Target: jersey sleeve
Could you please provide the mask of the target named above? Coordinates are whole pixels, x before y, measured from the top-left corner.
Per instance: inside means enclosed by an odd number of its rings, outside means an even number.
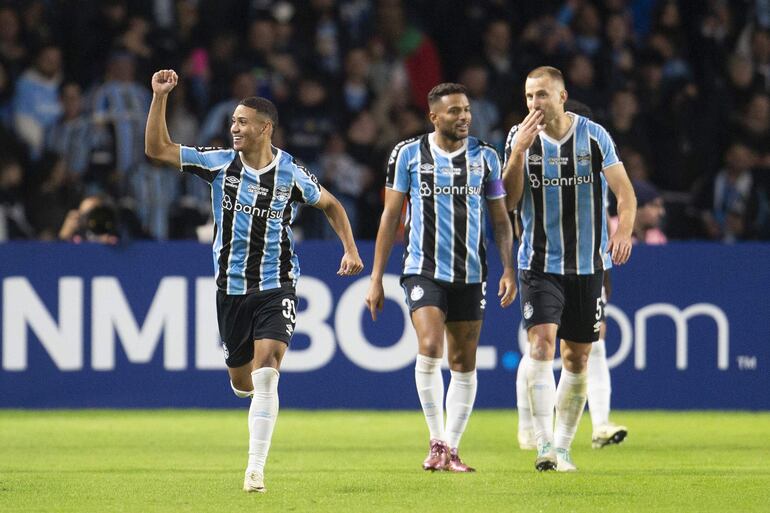
[[[306,167],[294,161],[294,193],[292,196],[297,202],[315,205],[320,200],[321,188],[316,177]]]
[[[619,158],[615,143],[606,129],[599,125],[594,125],[597,127],[596,136],[596,140],[599,145],[602,155],[602,170],[621,162]]]
[[[486,173],[484,183],[484,192],[486,199],[497,199],[505,197],[506,193],[502,182],[501,171],[501,166],[499,156],[496,150],[491,147],[483,148],[483,153]]]
[[[504,149],[504,158],[503,169],[506,166],[512,150],[519,127],[517,123],[510,130],[505,142]]]
[[[396,145],[390,155],[387,165],[386,187],[405,194],[409,191],[410,179],[408,164],[408,155],[404,145],[411,140],[406,140]]]
[[[231,149],[210,147],[198,147],[180,146],[180,153],[181,171],[193,174],[207,181],[207,182],[212,183],[218,174],[232,162],[235,156],[235,152]]]

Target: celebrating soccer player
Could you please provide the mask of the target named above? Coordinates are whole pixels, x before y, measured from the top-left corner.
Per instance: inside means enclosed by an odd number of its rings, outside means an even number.
[[[431,121],[435,128],[434,132],[400,142],[392,151],[387,167],[385,204],[377,237],[371,284],[365,301],[374,320],[384,305],[382,277],[392,248],[404,201],[409,201],[406,223],[406,241],[401,281],[419,343],[415,372],[416,387],[430,434],[429,453],[422,465],[425,470],[475,471],[459,459],[458,448],[474,404],[477,386],[476,353],[486,303],[485,294],[487,274],[483,196],[487,203],[503,268],[498,290],[501,305],[506,308],[515,299],[516,289],[512,255],[512,232],[504,202],[505,192],[501,181],[499,156],[491,146],[469,135],[471,110],[465,87],[459,84],[443,83],[433,88],[428,95]],[[446,426],[444,422],[444,387],[441,368],[446,335],[451,378],[446,396]]]
[[[611,380],[607,358],[605,341],[606,325],[604,318],[605,310],[611,291],[610,271],[605,268],[602,291],[602,310],[603,316],[598,341],[592,344],[587,371],[587,403],[593,427],[591,446],[596,449],[623,442],[628,433],[628,427],[616,424],[609,421],[610,412]],[[537,445],[533,430],[526,379],[526,373],[530,360],[528,349],[523,356],[518,366],[516,384],[518,419],[518,440],[520,448],[526,450],[536,450]],[[590,107],[573,99],[568,99],[565,104],[565,110],[589,119],[594,118]]]
[[[153,97],[146,127],[146,154],[153,159],[198,176],[210,184],[216,230],[213,243],[213,255],[216,276],[218,323],[232,388],[237,397],[252,398],[248,416],[249,436],[248,464],[243,485],[246,492],[264,492],[264,468],[279,407],[277,390],[280,365],[294,331],[296,318],[296,285],[300,272],[290,226],[301,202],[322,209],[343,244],[344,250],[338,275],[356,275],[363,269],[348,219],[340,203],[318,183],[314,176],[287,153],[270,143],[278,118],[275,106],[264,98],[252,97],[244,98],[234,110],[230,129],[233,139],[233,148],[198,148],[182,146],[171,141],[167,128],[165,114],[168,95],[177,84],[178,76],[173,70],[160,70],[152,76]]]
[[[567,93],[561,71],[545,65],[530,72],[524,84],[528,113],[522,123],[511,128],[506,144],[506,162],[503,175],[509,209],[514,209],[521,199],[522,238],[518,255],[522,313],[530,345],[530,361],[525,375],[537,446],[536,470],[577,471],[570,457],[570,447],[586,402],[587,363],[592,343],[598,340],[603,315],[601,292],[604,270],[629,260],[636,204],[633,188],[611,138],[603,127],[581,116],[564,111]],[[619,227],[609,236],[605,205],[607,184],[618,199]],[[556,336],[561,339],[560,349],[564,366],[557,389],[553,372]],[[554,406],[556,410],[556,424],[554,429]]]

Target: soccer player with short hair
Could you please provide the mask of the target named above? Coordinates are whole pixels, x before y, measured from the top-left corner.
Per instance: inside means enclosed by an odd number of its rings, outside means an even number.
[[[537,470],[577,471],[570,455],[570,447],[586,402],[587,363],[593,342],[598,340],[603,315],[601,293],[604,270],[627,262],[630,256],[636,204],[633,188],[611,138],[603,127],[581,116],[566,112],[564,106],[568,96],[561,71],[544,65],[530,72],[524,85],[528,113],[522,123],[511,128],[506,144],[506,162],[503,175],[509,209],[514,209],[521,199],[522,239],[518,254],[522,313],[530,344],[530,362],[525,374],[538,451],[535,464]],[[608,185],[618,199],[619,226],[613,235],[609,234],[605,205]],[[561,339],[562,370],[557,390],[553,370],[556,337]],[[556,410],[556,424],[554,429],[554,406]]]
[[[395,146],[388,161],[384,209],[376,241],[373,269],[366,303],[374,320],[384,303],[383,273],[392,248],[404,201],[408,206],[401,282],[418,340],[418,352],[415,368],[416,387],[430,434],[429,453],[422,466],[426,470],[475,471],[459,459],[458,448],[474,404],[477,389],[476,354],[486,302],[485,297],[487,267],[486,258],[484,198],[488,208],[503,269],[498,289],[501,306],[508,307],[516,296],[516,287],[512,253],[512,233],[504,202],[505,192],[501,181],[499,156],[493,147],[469,135],[472,114],[465,87],[459,84],[443,83],[433,88],[428,96],[433,132],[402,141]],[[441,367],[446,337],[451,378],[446,396],[446,426],[444,422],[444,386]]]
[[[244,490],[248,492],[264,492],[264,468],[279,407],[277,390],[280,365],[295,328],[297,299],[295,289],[300,272],[290,225],[301,202],[323,210],[345,249],[337,275],[357,275],[363,268],[346,214],[339,202],[319,184],[313,175],[289,154],[270,144],[278,118],[276,108],[268,99],[254,97],[244,98],[234,110],[230,131],[233,138],[233,148],[198,148],[178,145],[170,140],[165,115],[168,95],[178,82],[178,75],[172,70],[160,70],[152,76],[153,97],[147,121],[145,151],[150,158],[198,176],[210,184],[215,224],[213,255],[216,276],[218,323],[232,388],[237,397],[252,398],[248,418],[249,434],[249,458],[244,480]]]
[[[628,427],[612,423],[609,419],[610,413],[611,381],[607,359],[605,339],[606,325],[604,318],[605,309],[611,294],[610,271],[605,269],[602,290],[602,322],[598,341],[592,344],[587,371],[587,403],[593,428],[591,443],[593,448],[598,449],[608,445],[621,443],[628,434]],[[537,446],[532,425],[532,419],[526,382],[526,374],[531,358],[526,350],[518,366],[516,384],[518,419],[518,440],[520,448],[526,450],[535,450]],[[565,110],[588,119],[593,119],[591,108],[576,100],[568,99],[565,103]]]

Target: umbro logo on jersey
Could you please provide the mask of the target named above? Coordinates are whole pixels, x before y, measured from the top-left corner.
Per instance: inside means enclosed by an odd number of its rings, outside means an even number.
[[[235,187],[237,188],[241,181],[240,179],[234,176],[227,176],[225,179],[226,183],[225,185],[229,187]]]
[[[432,164],[425,163],[420,165],[419,172],[422,173],[433,173],[435,168]]]
[[[542,163],[542,157],[539,155],[529,155],[528,159],[529,165],[541,165]]]

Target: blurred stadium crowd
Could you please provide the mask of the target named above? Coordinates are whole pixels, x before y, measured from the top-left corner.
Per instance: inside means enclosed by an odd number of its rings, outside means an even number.
[[[150,76],[156,69],[173,68],[180,74],[180,84],[170,97],[168,120],[172,140],[189,145],[229,145],[230,116],[240,97],[262,95],[276,102],[281,117],[274,143],[303,160],[344,204],[358,238],[374,238],[379,217],[386,156],[397,141],[427,131],[427,91],[440,81],[459,81],[469,88],[473,112],[472,134],[501,148],[509,128],[525,116],[523,84],[527,72],[538,65],[555,65],[564,72],[570,97],[585,103],[614,137],[631,178],[662,199],[662,228],[669,240],[698,238],[727,241],[770,239],[770,0],[507,0],[93,0],[21,0],[0,2],[0,239],[79,239],[90,234],[108,238],[194,238],[211,215],[207,184],[152,165],[144,156],[144,129],[150,98]],[[306,239],[331,235],[309,208],[299,216],[300,230]]]

